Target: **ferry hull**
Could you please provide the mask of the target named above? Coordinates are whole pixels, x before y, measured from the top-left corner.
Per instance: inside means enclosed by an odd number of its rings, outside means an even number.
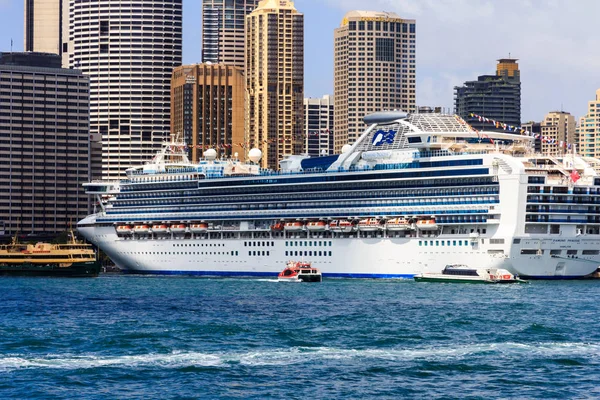
[[[29,263],[6,265],[0,265],[0,276],[25,276],[48,277],[96,277],[99,275],[101,267],[100,262],[96,261],[97,262],[75,263],[68,267],[60,267],[55,264],[45,265],[41,265]]]

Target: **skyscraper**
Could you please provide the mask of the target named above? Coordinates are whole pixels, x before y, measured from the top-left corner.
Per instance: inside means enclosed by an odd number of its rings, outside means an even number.
[[[580,155],[589,157],[600,158],[600,88],[596,92],[595,100],[588,101],[588,111],[586,115],[580,118],[579,125],[576,130],[576,138],[577,150]]]
[[[203,0],[202,7],[202,61],[236,66],[243,69],[245,67],[244,58],[245,30],[245,17],[256,8],[260,0]]]
[[[173,134],[182,134],[185,142],[192,145],[192,160],[197,161],[202,155],[204,150],[210,148],[215,149],[220,156],[230,156],[236,153],[243,158],[244,126],[244,78],[241,68],[220,64],[199,64],[177,67],[173,72],[171,91],[171,130]]]
[[[261,149],[263,156],[261,162],[262,166],[277,169],[279,161],[286,155],[301,153],[303,145],[303,124],[304,48],[304,17],[296,9],[293,2],[288,0],[262,0],[254,11],[246,17],[246,98],[245,139],[247,147]]]
[[[24,53],[0,53],[0,126],[0,193],[0,220],[6,224],[7,232],[55,233],[66,230],[71,220],[75,222],[88,213],[88,199],[82,184],[89,180],[89,79],[76,70],[62,69],[60,55],[28,52]]]
[[[466,81],[463,86],[455,87],[455,113],[467,121],[477,130],[503,130],[488,123],[474,120],[469,117],[471,113],[509,125],[519,127],[521,123],[521,90],[520,73],[516,59],[498,59],[496,75],[482,75],[475,81]]]
[[[63,18],[66,14],[68,18],[68,7],[69,0],[24,0],[24,51],[41,52],[58,54],[62,54],[63,48],[63,31],[64,33]]]
[[[82,70],[84,74],[90,77],[90,130],[92,134],[99,133],[102,138],[102,179],[117,179],[122,177],[126,168],[140,164],[152,157],[163,141],[169,138],[170,126],[170,85],[173,68],[182,64],[182,0],[160,0],[146,1],[124,0],[70,0],[69,41],[65,43],[70,67]]]
[[[334,123],[334,101],[333,96],[326,95],[321,98],[304,98],[304,110],[305,122],[304,129],[305,143],[304,152],[312,156],[333,155]]]
[[[414,112],[416,108],[415,104],[416,82],[416,20],[406,20],[392,12],[351,11],[345,15],[339,28],[334,30],[334,54],[335,142],[335,152],[340,152],[343,145],[354,142],[364,130],[365,126],[363,119],[365,115],[379,111],[396,109],[408,112]]]

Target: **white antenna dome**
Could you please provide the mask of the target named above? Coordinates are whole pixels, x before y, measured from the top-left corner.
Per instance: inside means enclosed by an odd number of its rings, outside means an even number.
[[[343,146],[341,150],[342,154],[346,153],[350,151],[352,147],[350,144],[347,144]]]
[[[262,157],[262,152],[258,148],[254,148],[250,150],[248,156],[249,160],[253,162],[254,163],[258,163]]]
[[[211,161],[216,159],[217,155],[217,151],[211,148],[205,151],[204,154],[205,159],[209,160]]]

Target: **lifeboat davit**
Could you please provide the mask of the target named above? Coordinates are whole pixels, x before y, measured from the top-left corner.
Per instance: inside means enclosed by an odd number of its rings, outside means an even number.
[[[304,227],[304,225],[302,222],[298,221],[295,221],[291,222],[286,222],[284,226],[284,230],[287,231],[295,232],[296,231],[302,231]]]
[[[133,233],[133,229],[132,226],[128,225],[118,225],[116,229],[118,235],[129,235]]]
[[[160,225],[153,225],[152,228],[152,232],[158,234],[167,233],[168,229],[168,226],[163,224],[158,224]]]
[[[428,231],[437,230],[438,226],[435,220],[436,219],[425,219],[421,220],[417,220],[416,225],[419,230]]]
[[[133,229],[134,233],[139,234],[145,234],[149,233],[149,229],[150,229],[148,225],[135,225]]]
[[[363,231],[376,231],[382,228],[381,224],[379,219],[374,218],[369,218],[361,220],[360,220],[358,224],[358,230]]]
[[[184,224],[172,224],[170,227],[170,229],[172,233],[184,233],[186,230],[186,225]]]
[[[325,231],[327,226],[327,224],[323,221],[311,221],[307,223],[307,229],[310,231]]]
[[[386,229],[389,231],[405,231],[410,229],[411,225],[407,219],[401,218],[395,218],[388,220],[386,223]]]
[[[334,232],[343,233],[348,233],[353,231],[354,229],[354,225],[351,221],[345,220],[333,220],[329,225],[329,227],[330,231]]]
[[[208,224],[206,223],[199,223],[197,224],[191,224],[190,227],[191,232],[196,233],[206,232],[208,229]]]
[[[271,225],[270,229],[273,231],[283,231],[284,229],[284,224],[279,222],[272,225]]]

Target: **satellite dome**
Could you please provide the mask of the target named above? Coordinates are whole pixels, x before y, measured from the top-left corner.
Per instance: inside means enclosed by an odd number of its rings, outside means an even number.
[[[254,148],[250,150],[248,156],[249,160],[253,162],[254,163],[258,163],[262,157],[262,152],[258,148]]]
[[[341,150],[342,154],[346,153],[350,151],[352,147],[350,144],[347,144],[343,146]]]
[[[205,159],[209,160],[211,161],[216,159],[217,155],[217,151],[211,148],[205,151],[204,154]]]

